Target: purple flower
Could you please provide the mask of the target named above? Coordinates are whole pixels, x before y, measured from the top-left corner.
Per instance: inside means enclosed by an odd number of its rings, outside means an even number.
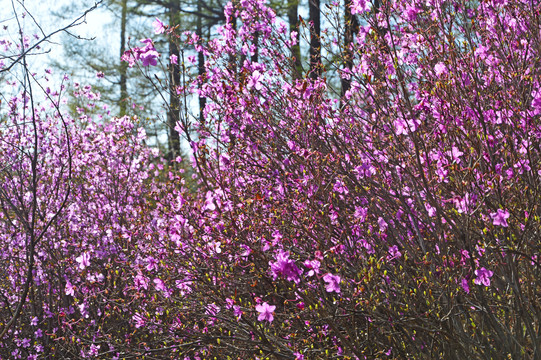
[[[319,274],[320,263],[318,260],[314,260],[310,261],[311,260],[307,260],[303,263],[309,270],[306,276],[310,277],[316,274]]]
[[[157,270],[158,270],[158,261],[154,258],[150,256],[146,259],[147,264],[146,268],[148,271]]]
[[[462,287],[465,292],[469,294],[470,290],[469,286],[468,281],[467,279],[462,279],[461,284]]]
[[[411,4],[406,7],[406,11],[405,11],[408,21],[412,21],[416,20],[418,14],[422,12],[422,9],[418,8],[414,5],[411,5]]]
[[[323,280],[327,283],[326,286],[326,291],[329,292],[333,292],[340,293],[340,287],[339,287],[341,279],[339,275],[333,275],[329,273],[323,277]]]
[[[100,345],[96,345],[92,344],[88,353],[88,355],[93,356],[97,356],[100,348]]]
[[[483,268],[479,269],[474,272],[477,277],[474,281],[475,284],[479,285],[490,286],[491,282],[490,279],[493,275],[493,272],[483,267]]]
[[[78,305],[80,312],[83,317],[87,318],[89,317],[88,312],[88,310],[85,304],[84,303],[79,305]]]
[[[68,280],[65,286],[65,294],[69,296],[74,296],[76,287],[74,285],[73,286],[69,280]]]
[[[135,321],[135,327],[138,328],[139,328],[145,325],[146,321],[144,317],[141,314],[137,313],[131,318]]]
[[[157,64],[157,60],[159,56],[159,54],[156,50],[152,49],[148,51],[141,54],[140,57],[143,66],[156,66]]]
[[[392,260],[398,258],[400,258],[402,254],[401,253],[396,245],[394,245],[388,249],[389,255],[387,258],[388,260]]]
[[[273,313],[276,308],[276,306],[272,305],[270,305],[266,302],[262,303],[264,304],[256,305],[256,311],[258,311],[259,312],[258,321],[262,321],[266,320],[270,322],[272,322],[274,318]]]
[[[262,78],[262,74],[257,70],[255,70],[252,74],[249,79],[248,85],[248,89],[250,89],[254,88],[259,91],[260,90],[262,89],[262,85],[261,82]]]
[[[355,15],[356,14],[361,14],[362,12],[366,12],[370,11],[371,5],[372,4],[368,1],[364,0],[353,0],[351,4],[351,14]]]
[[[152,24],[155,34],[163,34],[165,31],[165,27],[163,23],[157,18],[155,18],[155,20]]]
[[[440,62],[435,65],[434,69],[437,76],[440,77],[443,75],[444,75],[448,74],[448,70],[446,66],[441,62]]]
[[[237,320],[238,322],[241,318],[243,313],[239,305],[233,305],[233,310],[234,314],[237,318]]]
[[[86,252],[77,257],[75,262],[79,263],[79,268],[82,270],[86,268],[86,267],[90,265],[90,255]]]
[[[136,60],[137,60],[132,50],[127,50],[129,51],[125,51],[123,55],[121,57],[121,61],[129,62],[128,63],[128,65],[130,68],[134,66]]]
[[[160,291],[166,291],[166,287],[164,281],[158,278],[155,278],[153,281],[157,290]]]
[[[142,288],[146,290],[148,289],[149,279],[142,275],[142,273],[140,273],[135,277],[134,281],[135,285],[139,291]]]
[[[506,220],[508,219],[510,215],[508,211],[506,210],[498,209],[496,213],[491,213],[490,216],[492,217],[493,221],[493,225],[499,226],[508,227],[508,224]]]
[[[152,39],[148,38],[144,38],[146,39],[141,39],[140,42],[146,45],[144,49],[141,51],[146,51],[152,49],[154,49],[153,43]]]
[[[289,259],[289,253],[284,251],[279,251],[276,257],[276,262],[269,262],[271,269],[271,273],[274,279],[281,275],[289,281],[293,281],[297,284],[300,280],[300,276],[302,272],[296,265],[294,260]]]
[[[209,315],[217,315],[221,310],[221,308],[217,305],[214,303],[208,305],[204,308],[206,308],[206,312],[205,313]]]
[[[346,195],[350,192],[349,191],[347,187],[341,179],[337,179],[334,185],[333,190],[339,193]]]

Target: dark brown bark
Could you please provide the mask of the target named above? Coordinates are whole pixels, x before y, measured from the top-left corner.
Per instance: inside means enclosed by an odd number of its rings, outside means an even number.
[[[320,39],[321,32],[320,9],[320,0],[309,0],[309,14],[311,27],[310,36],[310,78],[314,79],[320,76],[322,71],[321,58],[321,37]]]
[[[176,94],[175,87],[180,85],[180,66],[175,64],[170,64],[169,81],[170,79],[170,99],[167,123],[168,127],[169,141],[169,158],[173,159],[180,154],[180,134],[175,129],[176,124],[180,116],[180,103],[178,95]],[[177,12],[172,5],[169,9],[169,19],[171,26],[177,25],[179,20]],[[170,40],[169,43],[169,56],[175,56],[180,60],[180,51],[176,44]]]
[[[203,52],[198,52],[198,74],[202,82],[205,72],[205,60]],[[206,103],[206,98],[199,96],[199,117],[201,123],[204,119],[203,113]],[[198,15],[197,19],[196,32],[199,38],[202,39],[203,34],[202,27],[202,17]],[[197,12],[201,14],[202,8],[202,4],[203,0],[198,0],[197,5]]]
[[[120,72],[120,99],[119,103],[120,111],[120,116],[124,116],[126,114],[127,106],[127,100],[128,96],[127,91],[127,69],[128,67],[126,62],[122,61],[120,64],[119,74]],[[126,38],[127,16],[127,0],[122,0],[121,5],[121,18],[120,41],[120,56],[122,56],[126,50]]]
[[[350,75],[353,64],[353,58],[354,54],[350,49],[350,45],[354,42],[354,35],[358,27],[357,18],[351,14],[351,0],[344,0],[344,16],[345,26],[343,50],[344,62],[344,68],[349,70]],[[350,89],[351,85],[351,78],[341,78],[341,92],[342,98],[349,89]]]
[[[253,42],[255,46],[255,51],[253,55],[251,57],[251,62],[258,62],[259,52],[259,32],[257,32],[254,34],[254,38]]]
[[[297,42],[297,45],[292,46],[291,50],[292,64],[292,73],[293,79],[298,79],[302,77],[303,73],[301,58],[300,46]],[[298,33],[299,29],[298,27],[299,23],[299,19],[298,10],[299,0],[293,0],[289,3],[288,10],[288,15],[289,29],[290,33],[294,31]]]

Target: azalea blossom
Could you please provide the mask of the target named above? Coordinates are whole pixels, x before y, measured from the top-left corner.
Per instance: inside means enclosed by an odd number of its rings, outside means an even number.
[[[272,305],[270,305],[266,302],[262,303],[264,304],[256,305],[256,311],[258,311],[259,312],[258,321],[262,321],[266,320],[270,322],[272,322],[274,318],[273,313],[276,308],[276,306]]]
[[[65,289],[65,294],[69,296],[74,296],[76,287],[74,285],[73,286],[69,280],[66,282]]]
[[[398,258],[400,258],[402,254],[401,253],[398,248],[398,246],[394,245],[388,249],[389,255],[387,258],[388,260],[392,260]]]
[[[249,79],[248,85],[248,89],[250,89],[254,88],[259,91],[260,90],[261,90],[263,86],[261,83],[262,78],[262,74],[257,70],[255,70],[252,74]]]
[[[507,210],[498,209],[496,213],[491,213],[490,216],[492,217],[493,221],[493,225],[499,226],[508,227],[507,219],[511,216]]]
[[[204,313],[211,315],[217,315],[221,310],[221,308],[217,305],[214,303],[208,305],[204,308],[206,308],[206,312]]]
[[[82,270],[86,268],[86,267],[90,265],[90,256],[88,252],[85,252],[78,257],[76,258],[76,262],[79,263],[79,268]]]
[[[462,279],[461,284],[462,287],[465,292],[469,294],[470,290],[468,282],[468,280],[464,279]]]
[[[157,60],[159,56],[159,53],[155,50],[150,50],[140,55],[140,59],[142,60],[142,65],[146,67],[147,66],[156,66],[157,64]]]
[[[241,306],[235,305],[234,304],[233,309],[234,314],[236,317],[238,322],[241,318],[243,313],[240,307]]]
[[[300,280],[300,276],[302,272],[296,265],[294,260],[289,259],[289,253],[284,251],[279,251],[276,257],[276,262],[269,262],[271,269],[271,274],[275,280],[279,275],[287,279],[285,280],[292,281],[298,283]]]
[[[351,4],[351,13],[352,15],[359,14],[370,11],[371,7],[371,3],[369,1],[363,0],[353,0]]]
[[[326,286],[326,291],[329,292],[333,292],[340,293],[340,287],[339,285],[341,280],[340,276],[336,275],[333,275],[329,273],[323,277],[323,280],[327,283]]]
[[[165,27],[163,23],[157,18],[155,18],[155,20],[152,24],[154,31],[155,34],[163,34],[165,31]]]
[[[448,70],[446,66],[441,62],[440,62],[435,65],[434,69],[437,76],[440,77],[443,75],[444,75],[448,74]]]
[[[483,268],[479,269],[474,272],[477,277],[474,281],[475,284],[479,285],[490,286],[491,282],[490,279],[493,275],[493,272],[483,267]]]

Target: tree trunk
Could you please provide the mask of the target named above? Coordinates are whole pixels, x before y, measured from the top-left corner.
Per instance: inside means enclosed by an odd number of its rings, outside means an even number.
[[[120,70],[119,68],[120,76],[120,97],[119,101],[120,113],[119,115],[122,116],[126,115],[128,94],[127,91],[127,71],[128,67],[126,62],[122,61],[120,64]],[[121,0],[121,17],[120,40],[120,56],[122,56],[126,50],[126,38],[127,16],[127,0]]]
[[[299,42],[296,45],[292,46],[291,50],[292,64],[292,73],[293,79],[298,79],[302,77],[303,72],[301,60],[301,55]],[[289,4],[288,15],[289,29],[290,33],[294,31],[298,33],[299,30],[298,25],[298,10],[299,0],[292,0]]]
[[[170,78],[170,99],[167,126],[168,124],[169,142],[169,158],[172,160],[176,158],[180,153],[180,135],[175,129],[176,124],[179,119],[180,113],[180,102],[175,89],[176,86],[180,85],[180,67],[176,64],[170,64],[170,70],[169,74]],[[174,10],[174,6],[169,6],[169,19],[171,26],[177,25],[178,21],[177,11]],[[170,40],[169,43],[169,56],[175,55],[180,60],[180,53],[176,44]]]
[[[203,52],[198,52],[198,74],[202,82],[205,72],[205,60]],[[203,113],[206,103],[206,98],[199,96],[199,117],[201,123],[204,119]],[[203,35],[202,26],[202,17],[199,15],[197,15],[196,33],[201,40]],[[200,14],[202,11],[202,0],[198,0],[197,5],[197,12]]]
[[[344,0],[344,18],[345,22],[344,45],[344,50],[343,54],[344,58],[344,68],[348,70],[351,75],[351,70],[353,66],[353,58],[354,54],[350,49],[350,45],[353,44],[354,39],[354,35],[358,26],[357,19],[351,13],[351,0]],[[341,92],[342,98],[346,92],[350,89],[351,83],[351,78],[341,78]]]
[[[321,41],[320,36],[321,34],[320,14],[320,0],[309,0],[309,14],[311,26],[310,37],[310,78],[314,79],[317,78],[321,75],[322,68],[321,61]]]

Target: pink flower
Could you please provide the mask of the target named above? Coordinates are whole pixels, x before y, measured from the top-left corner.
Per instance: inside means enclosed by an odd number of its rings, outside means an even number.
[[[135,277],[134,281],[135,285],[136,286],[138,291],[142,289],[148,290],[149,279],[144,276],[140,273]]]
[[[448,74],[448,70],[446,66],[441,62],[440,62],[435,65],[434,69],[437,76],[440,77],[443,75],[444,75]]]
[[[468,280],[464,279],[462,279],[461,284],[462,287],[465,292],[469,294],[470,290],[468,282]]]
[[[75,262],[79,263],[79,268],[82,270],[86,268],[86,267],[90,265],[90,255],[86,252],[77,257]]]
[[[248,89],[250,89],[254,88],[259,91],[263,87],[261,83],[262,78],[262,74],[257,70],[255,70],[252,74],[249,79],[248,85]]]
[[[142,65],[146,67],[147,66],[156,66],[157,64],[157,60],[159,56],[159,54],[155,49],[154,51],[153,49],[141,54],[140,57],[142,61]]]
[[[414,5],[408,5],[405,12],[407,17],[408,21],[412,21],[416,20],[418,14],[422,12],[422,9],[418,8]]]
[[[92,356],[94,357],[98,355],[100,347],[100,345],[96,345],[92,344],[88,353],[88,355]]]
[[[130,68],[134,66],[136,60],[137,60],[134,54],[131,50],[127,50],[129,51],[125,51],[123,55],[121,57],[121,61],[128,62],[128,65]]]
[[[388,257],[387,255],[387,260],[392,260],[398,258],[400,258],[402,254],[401,253],[396,245],[394,245],[388,249],[389,255]]]
[[[65,294],[70,296],[74,296],[76,287],[74,285],[73,286],[69,280],[68,280],[65,286]]]
[[[149,50],[154,50],[154,47],[152,39],[148,38],[146,38],[139,41],[144,44],[145,44],[145,47],[141,49],[136,48],[133,50],[140,50],[140,52],[145,52]]]
[[[490,286],[491,282],[490,279],[493,275],[493,272],[483,267],[483,268],[479,269],[474,272],[477,277],[474,281],[475,284],[479,285]]]
[[[310,261],[311,260],[307,260],[303,263],[309,270],[306,276],[310,277],[316,274],[319,274],[320,263],[318,260],[314,260]]]
[[[137,313],[131,318],[135,321],[135,327],[138,328],[139,328],[145,325],[146,321],[144,317],[141,314]]]
[[[333,190],[339,193],[346,195],[350,192],[349,191],[347,187],[341,179],[337,179],[334,185]]]
[[[178,65],[178,58],[175,54],[171,54],[173,55],[170,55],[170,60],[171,64],[174,64]]]
[[[166,291],[166,287],[164,281],[158,278],[155,278],[153,281],[157,290],[160,291]]]
[[[280,275],[287,279],[288,281],[292,281],[296,283],[300,282],[300,276],[302,272],[296,265],[294,260],[289,259],[289,253],[284,251],[279,251],[276,257],[276,262],[269,262],[271,269],[271,273],[274,279],[275,279]]]
[[[323,279],[327,284],[326,283],[326,288],[327,292],[333,292],[340,293],[340,287],[339,287],[341,279],[339,275],[333,275],[329,273],[323,277]]]
[[[369,1],[363,0],[353,0],[351,4],[351,15],[360,14],[363,12],[366,12],[370,11],[371,6]]]
[[[273,305],[269,305],[266,301],[264,303],[260,305],[256,305],[256,311],[258,311],[259,312],[258,321],[262,321],[266,320],[270,322],[272,322],[274,318],[273,313],[276,308],[277,307]]]
[[[155,34],[161,34],[165,32],[165,27],[163,23],[157,18],[156,18],[152,25],[154,29]]]
[[[496,213],[491,213],[490,216],[492,217],[493,221],[493,225],[499,226],[508,227],[508,224],[506,220],[511,216],[507,210],[498,209]]]
[[[221,308],[217,305],[214,303],[213,303],[206,306],[206,311],[205,313],[209,315],[217,315],[221,310]]]

